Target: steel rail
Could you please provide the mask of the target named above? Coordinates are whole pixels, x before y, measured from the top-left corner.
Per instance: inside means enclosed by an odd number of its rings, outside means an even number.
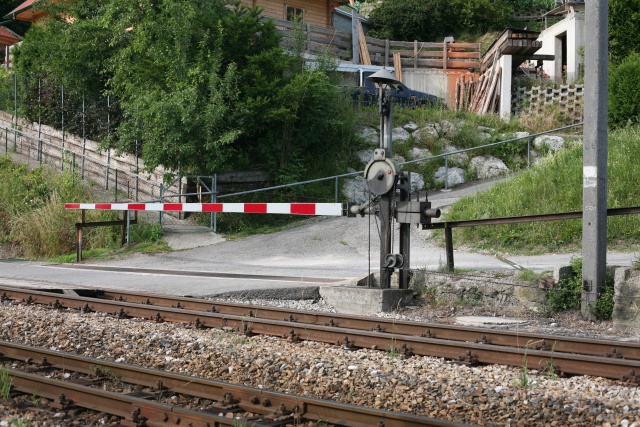
[[[375,332],[274,320],[269,320],[246,316],[240,316],[137,304],[61,295],[24,289],[3,292],[1,299],[23,300],[27,303],[45,304],[57,308],[75,308],[86,312],[93,311],[110,313],[120,317],[131,317],[185,324],[195,327],[231,328],[247,335],[259,334],[282,337],[294,342],[305,340],[340,345],[346,348],[368,348],[384,350],[401,349],[405,356],[418,355],[439,357],[456,360],[466,364],[501,364],[519,367],[526,366],[533,369],[545,369],[553,366],[555,372],[577,375],[589,375],[624,380],[628,378],[635,382],[635,372],[640,373],[640,361],[614,358],[563,353],[553,350],[534,350],[524,347],[503,347],[485,343],[478,343],[402,335],[384,332]]]
[[[230,427],[237,426],[237,420],[176,407],[126,395],[102,390],[65,381],[57,380],[12,369],[7,372],[12,381],[12,389],[26,394],[36,394],[54,402],[54,407],[62,409],[75,407],[80,407],[121,417],[126,422],[122,425],[130,426],[171,427],[178,425],[188,425],[194,427]],[[271,424],[255,422],[256,426],[267,427]]]
[[[384,332],[394,334],[444,339],[457,341],[489,343],[498,346],[550,350],[567,353],[640,360],[640,343],[634,343],[606,340],[589,339],[521,332],[501,331],[486,328],[455,326],[431,323],[318,312],[252,305],[166,295],[115,290],[87,290],[88,295],[119,301],[134,302],[156,306],[180,308],[197,311],[214,311],[218,313],[267,319],[289,321],[299,323],[338,327],[350,329]]]
[[[27,360],[43,369],[53,368],[93,375],[100,370],[116,375],[120,382],[139,385],[154,389],[160,393],[165,391],[217,401],[220,412],[232,412],[239,407],[244,411],[273,418],[284,416],[356,427],[366,427],[380,425],[387,427],[397,427],[416,426],[449,427],[467,425],[454,422],[419,416],[398,412],[394,412],[277,392],[245,386],[235,385],[223,382],[126,364],[113,362],[52,350],[0,341],[0,353],[3,358],[23,361]],[[132,415],[131,409],[125,408],[113,415],[125,417]],[[173,426],[185,421],[173,420]],[[76,401],[70,395],[65,393],[66,398]],[[58,398],[60,391],[52,397]]]

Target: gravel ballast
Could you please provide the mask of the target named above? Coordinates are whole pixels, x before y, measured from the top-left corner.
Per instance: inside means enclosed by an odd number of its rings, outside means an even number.
[[[312,342],[292,343],[278,338],[262,336],[248,337],[224,330],[197,330],[174,324],[155,323],[139,319],[121,319],[97,313],[85,314],[69,311],[59,311],[4,302],[0,311],[1,339],[8,341],[125,363],[306,396],[480,425],[522,426],[533,425],[566,426],[640,426],[640,393],[636,387],[628,387],[607,379],[587,377],[555,378],[550,372],[528,371],[499,365],[476,367],[458,365],[439,358],[416,356],[403,360],[395,349],[384,351],[365,350],[349,351],[338,347]],[[30,425],[71,426],[71,419],[32,420]],[[0,418],[6,426],[21,416],[5,406]]]

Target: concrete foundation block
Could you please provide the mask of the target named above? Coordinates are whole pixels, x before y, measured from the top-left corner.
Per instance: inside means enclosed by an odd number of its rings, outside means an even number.
[[[560,266],[562,267],[558,267],[554,268],[553,277],[555,283],[557,283],[562,280],[567,279],[569,279],[573,273],[573,268],[570,266]]]
[[[389,312],[403,306],[407,305],[413,300],[414,294],[414,290],[373,288],[358,286],[322,286],[320,289],[320,296],[324,299],[326,303],[334,307],[340,313],[359,315],[370,315],[382,312]]]
[[[628,269],[618,268],[615,277],[614,310],[612,316],[613,323],[616,330],[625,332],[631,336],[640,336],[640,273],[636,272],[632,272]]]

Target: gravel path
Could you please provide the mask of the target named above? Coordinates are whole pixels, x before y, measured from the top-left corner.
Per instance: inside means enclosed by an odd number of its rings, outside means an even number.
[[[310,342],[295,344],[272,337],[258,336],[249,338],[221,330],[195,330],[171,324],[160,324],[134,319],[121,320],[101,314],[85,314],[4,303],[0,312],[0,339],[88,356],[285,392],[384,409],[393,410],[486,426],[522,426],[537,425],[560,426],[640,426],[640,390],[605,379],[588,377],[556,378],[550,371],[528,371],[502,366],[467,367],[432,357],[413,357],[404,361],[393,348],[385,351],[364,350],[348,351],[338,347]],[[32,426],[71,426],[72,417],[58,415],[58,419],[32,419]],[[4,406],[0,426],[7,426],[22,416],[17,409]]]

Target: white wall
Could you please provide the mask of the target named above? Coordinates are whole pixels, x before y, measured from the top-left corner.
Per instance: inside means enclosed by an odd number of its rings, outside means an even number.
[[[565,19],[541,32],[538,40],[542,41],[542,48],[535,54],[546,55],[556,55],[556,60],[560,65],[562,58],[559,49],[559,43],[556,43],[556,38],[566,32],[567,48],[567,83],[571,83],[578,79],[579,75],[579,71],[583,66],[583,59],[579,54],[579,49],[585,45],[585,17],[584,13],[578,12],[570,12]],[[556,65],[555,61],[543,61],[543,70],[549,76],[551,80],[562,83],[560,74],[561,67]]]

